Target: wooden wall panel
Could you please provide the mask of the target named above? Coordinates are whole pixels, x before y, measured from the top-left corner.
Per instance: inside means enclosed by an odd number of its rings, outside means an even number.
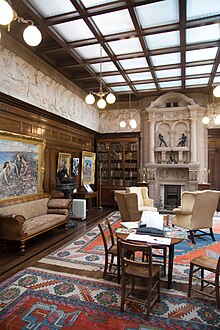
[[[95,148],[94,146],[95,132],[82,126],[55,115],[26,103],[0,93],[0,130],[7,131],[24,135],[32,136],[45,139],[46,143],[44,158],[45,159],[44,188],[44,192],[49,193],[56,187],[56,178],[58,158],[59,152],[70,153],[72,157],[77,157],[81,158],[81,154],[82,150],[94,152]],[[80,177],[75,178],[78,185],[80,182]]]

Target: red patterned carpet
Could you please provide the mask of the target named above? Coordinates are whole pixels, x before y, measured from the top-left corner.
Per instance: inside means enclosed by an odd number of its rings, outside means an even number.
[[[81,330],[89,330],[93,329],[100,330],[122,330],[173,329],[209,330],[220,329],[220,313],[215,304],[210,301],[202,299],[188,298],[183,294],[172,291],[164,290],[161,294],[161,301],[157,303],[153,309],[148,322],[145,320],[143,307],[136,304],[126,305],[125,312],[120,312],[119,308],[120,304],[120,286],[106,281],[90,279],[72,275],[34,268],[28,268],[18,273],[4,282],[0,286],[0,330],[6,330],[31,329],[54,330],[66,330],[70,329]]]

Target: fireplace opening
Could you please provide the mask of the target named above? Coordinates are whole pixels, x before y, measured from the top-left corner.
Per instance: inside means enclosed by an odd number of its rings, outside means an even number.
[[[165,185],[164,188],[164,208],[168,210],[170,210],[174,208],[179,206],[180,205],[181,197],[181,186],[179,185]]]

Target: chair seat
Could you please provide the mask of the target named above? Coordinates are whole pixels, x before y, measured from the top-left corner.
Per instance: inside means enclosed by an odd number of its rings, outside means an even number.
[[[110,254],[115,254],[113,255],[117,256],[117,244],[115,244],[109,248],[108,251]]]
[[[136,266],[130,265],[128,265],[128,267],[126,269],[126,274],[129,275],[142,278],[149,278],[149,268],[147,264],[145,267]],[[158,265],[153,265],[152,270],[152,276],[154,277],[160,270],[160,266]]]
[[[197,257],[190,261],[196,266],[202,268],[204,268],[209,271],[214,272],[216,271],[218,260],[207,256],[202,256],[204,255]]]

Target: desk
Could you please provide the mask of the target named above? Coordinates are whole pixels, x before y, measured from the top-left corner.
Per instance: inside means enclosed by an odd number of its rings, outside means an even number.
[[[183,241],[183,239],[173,238],[172,237],[170,245],[159,245],[151,244],[152,247],[156,248],[167,247],[169,251],[169,255],[168,270],[168,277],[167,288],[170,289],[172,288],[172,274],[173,268],[174,250],[174,246],[179,243]],[[118,249],[117,265],[118,283],[120,283],[120,254]],[[128,234],[121,233],[117,233],[117,231],[115,234],[117,238],[117,240],[119,239],[124,240],[127,238]],[[141,244],[145,244],[142,242],[137,242],[137,243]],[[132,241],[133,243],[135,242],[133,241]]]
[[[88,200],[88,204],[87,208],[89,209],[92,208],[92,199],[95,199],[96,205],[97,208],[98,206],[98,191],[95,191],[90,193],[86,192],[77,192],[72,194],[72,198],[75,199],[73,198],[80,199],[86,199],[86,203]]]

